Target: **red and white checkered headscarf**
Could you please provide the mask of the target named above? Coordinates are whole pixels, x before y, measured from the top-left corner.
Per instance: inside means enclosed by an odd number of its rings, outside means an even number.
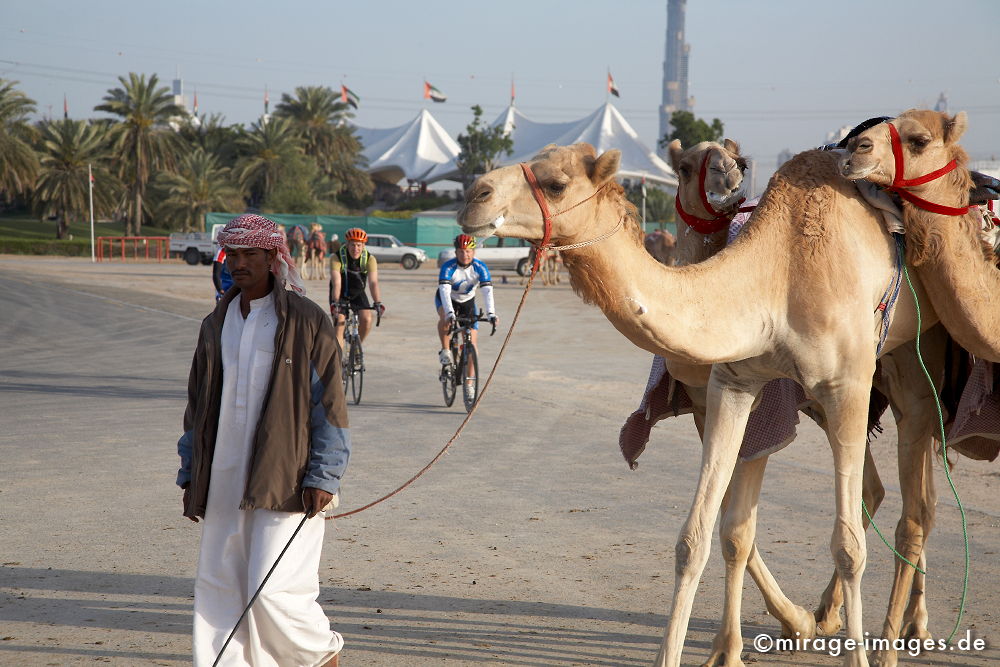
[[[270,269],[283,285],[287,284],[298,293],[304,295],[305,289],[302,280],[290,255],[284,234],[279,230],[274,222],[262,216],[254,214],[243,214],[231,220],[218,234],[217,241],[222,247],[237,248],[247,248],[276,249],[277,253]]]

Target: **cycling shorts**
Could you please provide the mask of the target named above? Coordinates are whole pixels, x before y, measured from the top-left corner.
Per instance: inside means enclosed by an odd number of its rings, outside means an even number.
[[[354,310],[358,310],[370,308],[372,306],[365,291],[357,292],[350,298],[346,300]]]
[[[452,308],[455,313],[457,318],[461,319],[463,318],[473,320],[472,329],[477,331],[480,325],[476,317],[477,313],[476,310],[475,299],[470,299],[464,302],[457,302],[452,299]],[[443,308],[439,292],[435,289],[435,308]]]

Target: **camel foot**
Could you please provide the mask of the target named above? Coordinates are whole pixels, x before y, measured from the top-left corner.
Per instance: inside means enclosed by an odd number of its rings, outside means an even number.
[[[707,662],[703,663],[702,667],[746,667],[741,658],[742,645],[739,649],[733,651],[719,650],[714,650]]]
[[[796,605],[791,618],[782,621],[782,632],[781,637],[790,639],[801,638],[816,638],[818,629],[815,616],[803,608]]]
[[[873,653],[871,663],[872,667],[896,667],[898,664],[898,656],[896,650],[879,650]]]
[[[905,620],[900,635],[906,639],[920,639],[921,643],[925,640],[932,639],[932,636],[927,627],[926,618]]]
[[[815,628],[816,634],[820,636],[831,636],[835,635],[841,630],[843,626],[839,610],[834,611],[828,608],[821,607],[814,612]]]

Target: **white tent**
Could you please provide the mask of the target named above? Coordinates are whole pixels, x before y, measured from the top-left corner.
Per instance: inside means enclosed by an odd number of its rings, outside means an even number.
[[[395,184],[403,178],[428,182],[440,178],[428,178],[431,173],[443,165],[453,165],[460,150],[459,146],[433,117],[428,110],[424,109],[411,122],[395,128],[385,129],[354,128],[363,146],[362,153],[369,163],[366,170],[373,179]]]
[[[623,178],[640,179],[645,177],[647,181],[661,184],[674,191],[677,186],[677,178],[671,168],[651,150],[644,145],[637,134],[622,115],[611,103],[607,102],[585,118],[576,121],[556,123],[541,123],[533,121],[511,105],[494,121],[493,125],[506,128],[510,132],[514,142],[513,154],[509,156],[501,156],[499,164],[507,165],[530,160],[540,149],[549,144],[567,145],[584,142],[593,145],[598,154],[611,149],[621,150],[622,156],[618,177]],[[441,164],[427,174],[427,181],[458,178],[458,171],[453,161],[448,164]]]

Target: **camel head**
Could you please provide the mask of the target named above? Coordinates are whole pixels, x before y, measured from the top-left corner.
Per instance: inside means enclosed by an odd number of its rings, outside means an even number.
[[[967,118],[965,112],[960,112],[953,117],[941,112],[911,109],[888,123],[881,123],[857,135],[848,142],[846,154],[841,158],[840,165],[841,173],[850,180],[866,179],[878,185],[890,186],[896,177],[896,167],[889,124],[893,125],[899,134],[905,172],[900,178],[912,179],[937,170],[955,159],[962,166],[967,160],[967,155],[957,142],[967,128]]]
[[[608,191],[621,191],[621,187],[613,180],[620,164],[620,150],[609,150],[598,157],[592,145],[583,143],[570,146],[547,145],[528,163],[544,196],[552,216],[552,238],[557,239],[572,239],[582,232],[587,220],[593,217],[593,207],[603,200]],[[492,235],[537,240],[543,239],[543,218],[530,186],[519,164],[493,170],[478,178],[467,192],[464,205],[457,218],[464,232],[479,237]],[[597,196],[592,196],[603,186],[608,186]]]
[[[739,144],[729,139],[724,139],[722,144],[714,142],[701,142],[685,150],[676,138],[668,146],[671,165],[678,177],[681,195],[687,206],[695,206],[702,200],[699,191],[702,165],[705,164],[704,192],[708,201],[714,208],[723,209],[735,204],[739,199],[742,192],[744,174],[748,166],[746,158],[741,155]]]

